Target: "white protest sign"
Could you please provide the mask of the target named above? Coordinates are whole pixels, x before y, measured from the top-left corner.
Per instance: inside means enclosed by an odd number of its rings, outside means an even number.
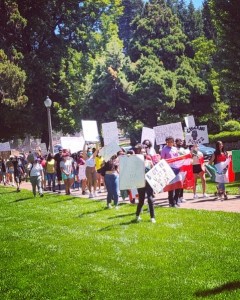
[[[75,153],[81,150],[83,150],[84,145],[85,141],[83,137],[61,137],[61,145],[63,148],[64,149],[70,149],[71,153]]]
[[[117,154],[117,152],[121,150],[121,149],[118,144],[114,141],[105,146],[101,149],[100,148],[99,155],[103,157],[104,161],[107,162],[112,156]]]
[[[184,117],[185,121],[186,127],[192,127],[196,126],[195,123],[194,117],[191,115],[192,116],[188,116]]]
[[[181,121],[176,123],[172,123],[170,124],[157,126],[153,128],[155,133],[156,139],[156,144],[158,145],[165,144],[166,137],[171,136],[175,139],[178,138],[183,140],[184,139],[182,127]]]
[[[4,142],[6,143],[0,143],[0,151],[10,151],[11,150],[10,143],[8,142]]]
[[[48,153],[46,145],[46,143],[40,143],[40,146],[39,147],[41,151],[42,155],[46,155]]]
[[[145,186],[145,170],[144,159],[143,155],[124,155],[119,157],[120,164],[119,167],[120,174],[119,178],[120,186],[120,190],[124,190],[136,188],[141,188]]]
[[[141,143],[145,140],[149,140],[152,144],[154,148],[155,140],[155,134],[154,129],[145,127],[142,128]]]
[[[104,145],[108,145],[110,143],[114,141],[118,144],[119,143],[118,134],[117,122],[110,122],[108,123],[103,123],[102,126],[103,137],[104,141]]]
[[[87,179],[86,178],[86,165],[79,165],[78,179],[81,180]]]
[[[159,193],[163,190],[165,186],[169,184],[175,177],[176,176],[171,168],[167,162],[163,159],[162,159],[151,169],[146,173],[145,177],[149,184],[151,186],[155,193]]]
[[[95,121],[82,120],[82,124],[83,134],[85,141],[90,142],[98,142],[99,140],[99,135],[97,126],[97,122]]]
[[[201,126],[197,126],[191,127],[189,128],[185,127],[185,135],[186,145],[203,144],[209,143],[207,125],[203,125]]]

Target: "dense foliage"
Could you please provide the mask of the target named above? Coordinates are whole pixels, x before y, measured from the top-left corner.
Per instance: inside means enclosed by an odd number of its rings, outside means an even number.
[[[197,123],[207,124],[210,132],[218,132],[224,123],[233,117],[239,119],[238,103],[239,61],[240,49],[238,35],[240,29],[238,0],[226,1],[205,0],[202,9],[195,9],[191,0],[188,5],[182,0],[100,0],[74,1],[58,0],[49,1],[19,0],[0,0],[0,105],[1,113],[0,124],[2,140],[20,136],[29,133],[47,139],[46,109],[43,104],[47,94],[53,101],[52,115],[54,129],[70,133],[81,130],[81,119],[96,119],[99,123],[117,120],[119,127],[130,131],[145,125],[150,127],[182,120],[184,115],[193,114]]]

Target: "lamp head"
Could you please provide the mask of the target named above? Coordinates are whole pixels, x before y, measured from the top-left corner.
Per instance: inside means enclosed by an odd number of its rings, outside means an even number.
[[[50,108],[52,104],[52,100],[47,96],[46,100],[44,102],[45,107],[46,105],[46,108]]]

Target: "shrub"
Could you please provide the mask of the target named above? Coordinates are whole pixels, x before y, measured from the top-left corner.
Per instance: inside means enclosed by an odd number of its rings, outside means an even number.
[[[229,131],[224,131],[214,135],[209,134],[209,141],[210,143],[214,143],[219,140],[221,140],[223,142],[238,142],[240,139],[240,130],[238,131],[233,132]]]
[[[227,122],[223,125],[223,130],[226,131],[234,132],[236,131],[240,131],[240,123],[238,121],[234,120],[231,120]]]

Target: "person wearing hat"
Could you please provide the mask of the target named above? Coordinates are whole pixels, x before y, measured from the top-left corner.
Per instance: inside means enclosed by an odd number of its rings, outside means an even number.
[[[30,168],[30,180],[32,187],[32,191],[35,198],[36,196],[36,188],[37,186],[40,197],[44,197],[43,196],[42,182],[44,174],[43,172],[43,168],[41,164],[41,160],[40,158],[34,157],[34,161]]]
[[[59,152],[55,154],[54,158],[55,162],[55,167],[57,178],[58,183],[59,193],[61,193],[61,188],[62,174],[60,166],[60,162],[61,162],[63,158],[62,154],[63,156],[63,148],[60,146],[59,145],[58,150]]]

